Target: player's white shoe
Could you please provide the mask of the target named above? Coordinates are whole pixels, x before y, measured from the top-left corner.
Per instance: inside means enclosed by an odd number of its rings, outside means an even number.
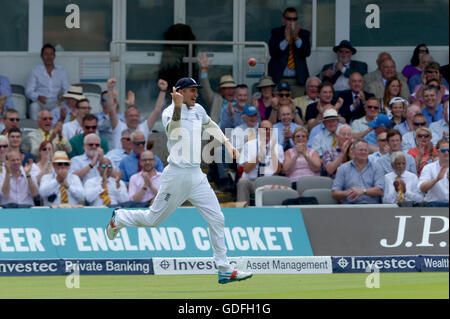
[[[249,272],[240,271],[236,269],[235,269],[231,272],[225,272],[219,271],[218,274],[218,281],[220,284],[224,284],[236,281],[239,281],[247,279],[252,277],[253,273]]]
[[[113,212],[111,219],[106,228],[106,232],[108,239],[113,240],[116,238],[121,228],[117,227],[115,223],[115,218],[116,208]]]

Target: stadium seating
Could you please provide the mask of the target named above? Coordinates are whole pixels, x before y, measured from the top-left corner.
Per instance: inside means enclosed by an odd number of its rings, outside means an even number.
[[[331,189],[334,180],[329,177],[321,176],[306,176],[304,177],[300,177],[297,182],[297,191],[299,195],[304,196],[306,196],[302,193],[306,190],[313,189]]]
[[[261,203],[257,203],[256,198],[256,194],[255,197],[255,206],[268,206],[281,205],[284,200],[298,197],[298,195],[296,191],[292,189],[271,189],[267,190],[262,190],[261,195]]]
[[[279,185],[291,187],[292,183],[288,177],[282,176],[262,176],[255,179],[255,189],[256,189],[262,186],[269,185]]]
[[[27,118],[27,114],[28,100],[25,95],[25,89],[22,85],[12,84],[11,85],[11,96],[14,106],[14,108],[18,111],[20,120],[21,119],[25,119]]]
[[[302,196],[305,197],[315,197],[317,200],[319,205],[328,205],[339,204],[339,201],[338,201],[332,197],[332,193],[331,189],[327,189],[323,188],[324,189],[308,189],[303,192]]]

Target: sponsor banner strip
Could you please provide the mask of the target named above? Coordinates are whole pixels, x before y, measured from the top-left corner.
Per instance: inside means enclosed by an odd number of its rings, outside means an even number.
[[[332,257],[333,273],[361,273],[370,272],[376,270],[380,272],[420,272],[433,271],[431,272],[441,271],[448,272],[449,270],[448,262],[449,256],[447,255],[418,255],[416,256],[348,256]]]

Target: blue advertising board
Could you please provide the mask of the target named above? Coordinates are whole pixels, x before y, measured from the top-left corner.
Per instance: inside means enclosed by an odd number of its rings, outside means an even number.
[[[155,228],[139,227],[130,227],[122,229],[118,237],[113,241],[108,240],[105,233],[105,227],[111,217],[112,209],[102,208],[60,209],[41,209],[0,209],[0,260],[11,259],[29,260],[34,259],[77,259],[88,258],[97,259],[120,258],[187,257],[211,257],[213,252],[209,238],[208,227],[206,222],[195,208],[179,208],[159,226]],[[275,209],[271,208],[224,208],[223,212],[225,217],[225,242],[230,256],[312,256],[313,253],[300,209],[296,208]]]

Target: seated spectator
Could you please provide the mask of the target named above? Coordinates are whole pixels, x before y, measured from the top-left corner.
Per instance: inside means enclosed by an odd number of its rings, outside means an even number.
[[[378,129],[376,135],[377,137],[377,141],[378,151],[375,152],[369,155],[369,160],[376,162],[380,157],[386,154],[390,151],[389,145],[387,141],[387,133],[388,129],[384,127]]]
[[[9,141],[7,137],[3,135],[0,135],[0,175],[4,174],[5,172],[5,167],[6,155],[9,150]]]
[[[300,108],[294,104],[294,100],[292,99],[291,88],[288,83],[282,82],[277,85],[277,92],[276,96],[272,99],[272,110],[268,120],[273,124],[277,123],[279,116],[279,111],[282,106],[288,106],[292,109],[293,113],[293,122],[299,125],[303,125],[302,116],[302,112]]]
[[[390,53],[386,52],[380,52],[378,56],[376,61],[377,69],[374,71],[368,73],[363,76],[365,83],[365,84],[369,83],[373,81],[379,80],[382,78],[381,73],[381,65],[384,59],[392,59],[392,57]]]
[[[346,204],[375,204],[380,203],[380,197],[383,196],[384,182],[384,175],[381,170],[377,168],[375,164],[368,160],[369,150],[367,141],[363,140],[356,140],[353,145],[354,155],[354,159],[340,166],[337,171],[332,187],[332,197]]]
[[[54,172],[52,164],[53,156],[54,152],[53,151],[53,144],[46,140],[44,140],[39,147],[39,152],[37,157],[38,161],[35,165],[35,170],[31,172],[32,175],[36,175],[36,179],[39,186],[41,181],[41,180],[44,175],[51,174]]]
[[[91,108],[90,103],[88,99],[81,99],[76,102],[74,113],[75,119],[69,122],[63,124],[62,131],[63,136],[69,141],[73,136],[83,133],[83,126],[82,124],[83,118],[91,112]]]
[[[248,104],[249,98],[249,93],[248,86],[244,84],[236,85],[235,93],[236,91],[236,103],[234,104],[231,102],[228,103],[228,107],[223,109],[221,113],[220,120],[220,127],[224,134],[226,129],[232,129],[242,124],[242,118],[243,112],[245,108]]]
[[[87,98],[83,94],[83,88],[79,86],[70,86],[67,92],[62,96],[63,100],[62,105],[51,110],[51,114],[53,118],[52,124],[53,128],[58,122],[66,123],[71,121],[75,119],[74,112],[75,114],[76,105],[77,101]]]
[[[421,113],[421,109],[419,104],[415,102],[415,103],[410,104],[406,109],[406,117],[405,121],[400,124],[398,124],[393,128],[399,131],[402,135],[406,134],[407,132],[414,131],[415,127],[413,123],[414,123],[414,116]]]
[[[14,109],[9,109],[5,111],[5,114],[1,123],[0,121],[0,131],[1,131],[0,135],[8,135],[8,132],[13,128],[19,128],[20,124],[20,120],[18,111]]]
[[[308,128],[309,132],[317,125],[322,122],[324,111],[324,105],[332,104],[338,112],[343,102],[342,98],[337,102],[333,101],[334,91],[333,86],[328,82],[322,82],[319,86],[319,92],[318,101],[310,104],[307,107],[305,118]]]
[[[271,77],[265,75],[260,78],[259,82],[256,87],[259,92],[260,90],[260,97],[256,99],[256,103],[252,103],[258,110],[261,120],[268,119],[271,113],[272,109],[272,99],[275,97],[274,90],[276,86]]]
[[[273,125],[274,134],[276,135],[278,142],[283,148],[284,151],[294,146],[293,136],[294,130],[302,126],[292,122],[294,116],[293,111],[291,107],[285,105],[285,106],[280,107],[279,112],[279,119],[280,121]]]
[[[132,147],[133,151],[128,155],[123,158],[119,165],[120,170],[123,172],[122,179],[124,182],[128,184],[130,177],[141,170],[141,166],[139,160],[142,153],[146,148],[145,136],[143,132],[136,130],[131,135]],[[156,162],[155,167],[157,171],[162,172],[164,168],[162,163],[160,159],[155,155]]]
[[[418,185],[418,176],[406,170],[406,159],[404,153],[396,151],[391,154],[391,164],[394,171],[385,175],[384,180],[384,185],[383,204],[392,204],[401,203],[406,201],[415,202],[420,202],[423,200],[423,196],[419,190]]]
[[[250,194],[255,193],[255,187],[254,182],[257,177],[262,176],[270,176],[279,174],[282,168],[282,164],[284,161],[284,153],[282,147],[278,144],[276,139],[272,132],[272,122],[265,120],[260,123],[259,128],[265,130],[265,134],[259,133],[258,138],[250,140],[244,144],[244,148],[239,160],[239,165],[243,166],[243,173],[237,184],[237,201],[244,201],[250,204]]]
[[[390,127],[392,128],[403,123],[406,119],[404,116],[406,112],[406,110],[408,106],[408,102],[402,98],[400,97],[393,97],[389,102],[389,107],[385,109],[386,113],[390,113],[390,115],[388,114],[389,118],[391,119],[391,123]]]
[[[423,63],[430,62],[425,65],[424,69],[421,74],[417,74],[411,77],[409,81],[409,89],[413,92],[417,92],[420,88],[420,87],[425,85],[429,81],[433,79],[439,81],[448,91],[449,83],[445,80],[440,72],[440,64],[434,61],[433,61],[431,57],[427,55],[427,56],[422,57],[427,60]]]
[[[448,203],[449,201],[449,141],[445,140],[440,140],[436,146],[439,159],[425,166],[419,179],[419,188],[422,193],[425,193],[425,201],[430,202],[443,202]]]
[[[160,116],[164,105],[166,101],[167,82],[162,79],[158,80],[158,86],[160,89],[153,111],[150,112],[146,120],[141,123],[140,122],[141,117],[139,107],[135,105],[128,105],[125,111],[125,122],[120,121],[117,114],[117,106],[115,105],[114,92],[114,88],[116,80],[113,78],[108,80],[108,84],[107,102],[113,135],[114,140],[114,144],[110,146],[111,149],[121,147],[121,135],[122,131],[128,128],[134,131],[138,130],[143,133],[146,141],[151,133],[154,125]]]
[[[326,128],[322,121],[317,125],[312,128],[312,129],[309,133],[309,137],[308,141],[307,146],[311,148],[312,147],[312,143],[317,134],[321,132],[326,133]],[[330,109],[334,109],[334,107],[332,104],[328,104],[323,107],[323,112],[325,112]],[[338,126],[339,128],[342,124],[340,123],[345,123],[345,119],[339,116],[338,115],[339,122]]]
[[[220,79],[218,93],[212,90],[208,76],[208,69],[212,62],[208,57],[206,53],[200,53],[198,56],[198,61],[200,72],[200,76],[201,94],[206,103],[209,107],[210,111],[210,117],[214,122],[219,123],[220,121],[220,115],[223,109],[228,107],[229,102],[236,104],[235,95],[235,89],[237,85],[233,79],[232,75],[223,75]]]
[[[33,198],[38,195],[38,188],[36,178],[30,174],[32,166],[32,162],[27,162],[23,168],[22,165],[22,156],[20,152],[10,149],[6,155],[5,170],[5,174],[0,175],[0,205],[4,207],[10,205],[20,205],[33,206],[34,204]]]
[[[437,143],[440,139],[444,139],[448,140],[449,138],[449,102],[447,101],[443,111],[444,118],[435,122],[431,123],[429,127],[431,130],[433,134],[433,140],[432,138],[433,145],[436,145]]]
[[[321,158],[326,150],[333,147],[337,147],[337,142],[336,133],[339,123],[339,119],[337,111],[333,108],[329,108],[324,112],[322,124],[324,125],[325,129],[317,133],[312,142],[312,148],[317,151],[317,152]]]
[[[369,142],[369,149],[370,153],[376,152],[378,149],[376,142],[376,130],[381,127],[390,127],[390,121],[388,117],[384,114],[380,114],[380,100],[374,97],[372,97],[367,100],[365,107],[365,116],[359,119],[353,121],[352,126],[353,139],[363,139]]]
[[[403,76],[404,76],[409,80],[413,75],[422,73],[423,68],[423,64],[422,66],[420,65],[421,59],[421,57],[425,55],[425,54],[429,54],[429,51],[426,45],[422,43],[416,46],[413,52],[413,56],[411,57],[410,64],[406,65],[403,69],[402,72]]]
[[[349,155],[349,150],[352,144],[352,129],[347,123],[337,128],[336,134],[337,142],[337,147],[332,147],[326,150],[323,155],[322,159],[323,163],[323,168],[326,176],[334,178],[338,167],[350,160]]]
[[[418,176],[420,176],[422,170],[425,165],[430,163],[438,159],[438,155],[436,149],[432,143],[432,134],[431,130],[425,127],[419,127],[416,131],[416,135],[417,147],[409,150],[408,153],[415,158],[417,171]]]
[[[294,100],[294,104],[299,107],[300,107],[302,114],[302,119],[305,124],[306,122],[306,117],[305,119],[307,107],[310,104],[318,101],[319,89],[320,83],[321,85],[321,80],[317,77],[309,77],[306,82],[306,94],[300,97],[296,97]]]
[[[408,87],[411,93],[412,94],[415,90],[416,87],[420,84],[422,84],[429,80],[426,79],[428,78],[432,78],[432,75],[431,75],[424,71],[427,67],[427,65],[433,62],[434,62],[434,60],[430,54],[426,53],[427,54],[423,54],[420,58],[419,63],[420,72],[417,73],[408,78]]]
[[[69,154],[70,159],[75,156],[81,155],[85,152],[84,147],[84,138],[89,134],[96,133],[97,135],[98,121],[97,117],[93,114],[87,114],[82,121],[83,132],[74,136],[70,139],[70,143],[72,147],[72,151]],[[99,136],[101,141],[100,143],[101,147],[106,154],[109,150],[108,141],[101,136]]]
[[[72,147],[68,140],[62,135],[62,128],[63,122],[59,121],[53,130],[52,128],[52,114],[47,110],[43,110],[39,112],[37,123],[38,128],[28,133],[23,142],[22,147],[24,151],[33,154],[33,156],[37,156],[39,153],[39,148],[41,144],[44,140],[51,141],[54,150],[63,150],[67,152],[72,152]]]
[[[25,166],[30,160],[33,164],[36,160],[33,154],[23,151],[21,147],[22,143],[22,133],[20,129],[18,128],[13,128],[9,131],[8,135],[9,145],[9,150],[12,151],[17,151],[20,155],[21,153],[22,161],[22,165]]]
[[[408,153],[409,150],[417,147],[416,130],[421,127],[427,127],[427,120],[425,116],[423,114],[419,113],[414,116],[413,123],[414,130],[407,133],[403,135],[402,140],[401,150],[405,153]]]
[[[44,206],[50,206],[54,204],[69,204],[76,205],[84,202],[85,192],[81,180],[77,175],[70,173],[71,160],[69,158],[66,152],[62,151],[56,151],[52,160],[53,166],[53,173],[49,174],[43,176],[39,187],[39,194],[43,200]]]
[[[381,61],[381,66],[380,71],[381,73],[381,77],[373,80],[370,82],[366,82],[365,90],[375,95],[376,98],[382,99],[384,95],[385,89],[386,84],[389,79],[396,76],[402,83],[400,96],[408,100],[410,99],[410,93],[407,84],[406,80],[402,75],[397,72],[394,60],[391,58],[386,58]]]
[[[5,109],[14,109],[14,105],[13,104],[11,86],[8,77],[1,75],[0,76],[0,116],[2,116],[4,108]]]
[[[412,94],[411,97],[411,101],[413,102],[417,102],[422,107],[424,106],[423,91],[425,87],[432,86],[436,87],[436,88],[438,92],[438,100],[442,104],[446,103],[449,99],[449,93],[450,95],[448,88],[443,84],[442,80],[435,79],[431,79],[427,81],[425,85],[421,85],[417,86],[415,90]]]
[[[25,93],[26,95],[32,102],[29,107],[30,111],[30,118],[36,120],[40,110],[45,109],[50,111],[57,107],[62,95],[67,92],[70,85],[69,82],[67,72],[62,66],[54,64],[55,56],[55,47],[50,44],[45,44],[41,50],[41,57],[43,64],[33,67],[27,81]]]
[[[113,168],[110,160],[104,157],[99,163],[97,168],[99,172],[99,176],[88,179],[84,185],[86,202],[91,206],[102,206],[117,205],[129,201],[127,188],[125,184],[121,179],[120,174],[115,177],[112,176],[113,172]]]
[[[308,131],[303,127],[299,127],[294,130],[293,136],[295,145],[291,148],[285,151],[284,156],[283,170],[286,176],[290,177],[292,184],[292,188],[296,190],[296,183],[299,178],[306,176],[319,176],[322,162],[316,151],[307,147],[308,135]]]
[[[233,129],[230,138],[229,138],[233,146],[240,152],[241,152],[245,143],[250,140],[256,138],[259,125],[258,111],[257,111],[256,107],[252,106],[247,106],[244,110],[242,117],[244,123]]]
[[[426,86],[424,89],[424,107],[422,111],[422,115],[423,113],[427,119],[428,125],[439,120],[443,119],[443,106],[438,99],[438,91],[436,87],[430,86]]]
[[[393,129],[389,129],[387,135],[387,139],[390,151],[386,154],[382,156],[376,161],[376,165],[380,167],[383,175],[385,175],[393,171],[392,166],[390,161],[390,157],[393,152],[401,151],[402,137],[399,131]],[[405,153],[406,163],[406,169],[412,173],[417,175],[417,171],[416,167],[415,160],[411,155]]]
[[[342,105],[339,109],[339,114],[344,117],[347,124],[351,124],[355,120],[365,116],[365,106],[367,99],[374,96],[374,95],[363,90],[364,86],[364,80],[362,76],[359,72],[355,72],[350,75],[349,80],[349,85],[350,89],[339,92],[339,96],[343,101]]]
[[[381,113],[385,113],[386,114],[391,118],[392,118],[392,112],[389,105],[390,101],[394,98],[402,98],[405,102],[406,100],[405,98],[401,96],[402,84],[402,82],[395,76],[390,78],[386,81],[385,91],[384,92],[383,98],[381,101],[381,110],[380,108]]]
[[[152,151],[146,150],[141,155],[139,160],[141,168],[143,169],[130,177],[128,195],[130,200],[137,202],[147,202],[150,206],[151,201],[155,198],[158,192],[159,188],[161,184],[161,173],[157,171],[154,166],[156,162],[155,157]]]
[[[100,138],[96,133],[91,133],[84,137],[84,146],[85,153],[71,158],[71,165],[69,172],[78,176],[84,185],[89,178],[100,176],[97,168],[99,164],[102,160],[104,155],[104,151],[100,146]]]
[[[358,51],[351,45],[350,41],[344,40],[332,49],[337,54],[337,62],[326,64],[322,69],[319,75],[318,75],[323,82],[328,82],[332,83],[335,91],[340,91],[349,90],[349,78],[352,73],[357,72],[364,76],[367,72],[367,64],[364,62],[352,60],[352,56]]]
[[[126,156],[130,154],[133,148],[133,143],[131,140],[132,129],[127,129],[123,131],[122,132],[121,143],[122,147],[110,150],[105,156],[111,160],[113,167],[116,171],[120,171],[119,166],[122,159]]]

